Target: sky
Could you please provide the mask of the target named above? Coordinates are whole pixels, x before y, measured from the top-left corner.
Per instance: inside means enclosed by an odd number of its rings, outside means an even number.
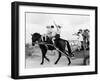
[[[81,15],[75,14],[77,15],[73,14],[56,14],[40,13],[26,13],[26,43],[30,43],[31,41],[31,34],[35,33],[36,32],[43,34],[46,33],[46,26],[50,25],[54,25],[54,22],[57,24],[62,26],[61,33],[61,38],[68,40],[76,40],[77,37],[72,35],[72,34],[76,32],[80,29],[87,29],[85,28],[89,29],[90,27],[90,16],[88,15]]]

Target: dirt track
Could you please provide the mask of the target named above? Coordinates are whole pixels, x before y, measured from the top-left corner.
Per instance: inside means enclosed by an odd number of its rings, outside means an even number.
[[[59,60],[58,64],[55,65],[54,63],[57,59],[58,58],[58,54],[55,50],[55,53],[50,51],[48,51],[46,55],[50,60],[50,62],[49,62],[46,60],[44,60],[44,64],[42,65],[40,65],[42,59],[41,58],[42,54],[40,50],[39,49],[38,47],[37,49],[36,49],[33,51],[32,51],[32,55],[31,56],[27,56],[26,59],[26,63],[25,67],[28,68],[35,68],[48,67],[57,67],[68,66],[67,63],[68,65],[68,61],[66,57],[67,56],[62,55],[61,59]],[[84,65],[83,64],[84,51],[79,51],[81,52],[75,52],[75,57],[71,59],[71,63],[72,62],[70,66]],[[85,55],[89,55],[89,51],[87,51],[86,50]],[[32,50],[34,49],[30,49]]]

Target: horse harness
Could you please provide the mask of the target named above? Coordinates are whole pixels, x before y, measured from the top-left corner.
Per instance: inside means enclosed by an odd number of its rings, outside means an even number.
[[[70,58],[70,56],[64,53],[60,50],[53,44],[48,44],[44,42],[32,42],[32,43],[40,45],[45,45],[47,48],[48,50],[48,46],[47,45],[53,46],[55,49],[65,55],[67,55],[68,58]]]

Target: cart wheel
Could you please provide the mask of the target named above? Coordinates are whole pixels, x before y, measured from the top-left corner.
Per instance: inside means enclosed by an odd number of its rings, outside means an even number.
[[[83,64],[85,65],[89,65],[90,63],[89,56],[88,56],[84,58],[84,60]]]

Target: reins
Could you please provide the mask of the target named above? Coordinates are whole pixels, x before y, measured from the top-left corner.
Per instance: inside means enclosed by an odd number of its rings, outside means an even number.
[[[60,50],[54,45],[53,44],[49,44],[42,42],[39,43],[33,42],[32,43],[40,45],[42,45],[42,44],[47,46],[48,45],[52,46],[58,51],[65,55],[67,55],[68,58],[71,58],[66,54],[64,53]]]

